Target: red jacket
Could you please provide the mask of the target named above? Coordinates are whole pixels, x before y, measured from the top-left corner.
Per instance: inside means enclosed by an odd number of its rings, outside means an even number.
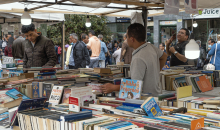
[[[5,55],[6,56],[13,57],[12,52],[12,46],[8,47],[9,46],[6,46],[4,51]]]

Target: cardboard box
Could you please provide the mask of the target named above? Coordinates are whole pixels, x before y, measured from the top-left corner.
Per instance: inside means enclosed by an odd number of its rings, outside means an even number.
[[[107,74],[111,74],[111,69],[109,68],[94,68],[94,72],[96,73]]]

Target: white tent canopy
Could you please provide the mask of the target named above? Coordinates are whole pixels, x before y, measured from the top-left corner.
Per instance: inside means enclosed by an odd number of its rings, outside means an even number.
[[[139,2],[144,0],[120,0],[122,1],[114,0],[57,0],[58,4],[54,4],[56,0],[26,0],[29,2],[21,2],[21,0],[0,0],[0,12],[4,12],[22,14],[25,7],[29,9],[33,9],[30,13],[31,14],[37,14],[41,15],[45,13],[49,13],[51,19],[55,17],[53,13],[69,14],[102,15],[108,16],[123,17],[130,17],[131,13],[134,12],[141,12],[141,7],[145,6],[152,9],[156,9],[156,7],[163,7],[164,1],[165,0],[153,0],[155,1],[159,1],[159,4],[151,3],[143,3]],[[216,8],[220,7],[220,1],[218,0],[211,0],[211,2],[207,2],[207,0],[198,0],[198,1],[199,8]],[[163,15],[163,10],[148,10],[149,16],[159,15]],[[184,9],[184,0],[180,0],[180,7]],[[120,9],[116,9],[117,6]],[[37,8],[40,7],[42,8]],[[108,7],[110,8],[105,8]]]
[[[108,4],[108,7],[114,7],[112,8],[103,8],[99,7],[99,6],[95,8],[83,6],[73,5],[76,4],[69,1],[65,1],[67,2],[63,2],[62,5],[56,4],[41,8],[30,11],[30,14],[34,14],[53,13],[72,14],[79,14],[98,15],[102,15],[120,17],[130,17],[131,13],[134,12],[141,12],[141,6],[129,5],[127,7],[130,9],[126,9],[126,4],[118,4],[112,3]],[[5,4],[1,4],[1,1],[0,4],[0,12],[17,13],[23,14],[24,8],[27,7],[29,9],[47,5],[48,4],[41,4],[43,3],[41,2],[49,3],[55,2],[55,0],[36,0],[32,3],[30,2],[33,1],[34,0],[28,0],[29,2],[16,2]],[[164,12],[161,10],[149,10],[149,14],[152,14]],[[85,1],[82,2],[85,3],[86,1],[87,5],[89,2],[85,0]],[[160,7],[163,7],[163,5],[160,5]],[[40,2],[42,3],[36,3],[36,2]],[[66,5],[68,4],[73,4],[71,5]],[[58,0],[58,2],[60,1],[62,0]],[[139,8],[138,10],[135,8]],[[119,9],[115,8],[118,7]],[[151,4],[154,5],[156,4]],[[133,10],[131,9],[134,8]],[[94,0],[90,0],[92,1]]]

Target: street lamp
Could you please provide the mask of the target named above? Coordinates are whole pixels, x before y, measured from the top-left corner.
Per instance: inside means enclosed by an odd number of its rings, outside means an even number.
[[[32,21],[31,22],[31,17],[29,13],[28,12],[27,8],[25,8],[24,11],[23,15],[21,17],[21,24],[24,25],[30,25]]]

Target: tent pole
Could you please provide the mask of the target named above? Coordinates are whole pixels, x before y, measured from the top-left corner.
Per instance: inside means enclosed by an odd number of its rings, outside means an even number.
[[[146,43],[147,41],[147,24],[148,14],[147,7],[142,7],[142,14],[144,25],[146,32]]]
[[[63,21],[62,24],[62,62],[61,67],[62,65],[62,70],[64,70],[64,63],[65,59],[63,58],[65,58],[64,53],[65,55],[64,51],[65,53],[65,23],[64,22],[66,21]]]

